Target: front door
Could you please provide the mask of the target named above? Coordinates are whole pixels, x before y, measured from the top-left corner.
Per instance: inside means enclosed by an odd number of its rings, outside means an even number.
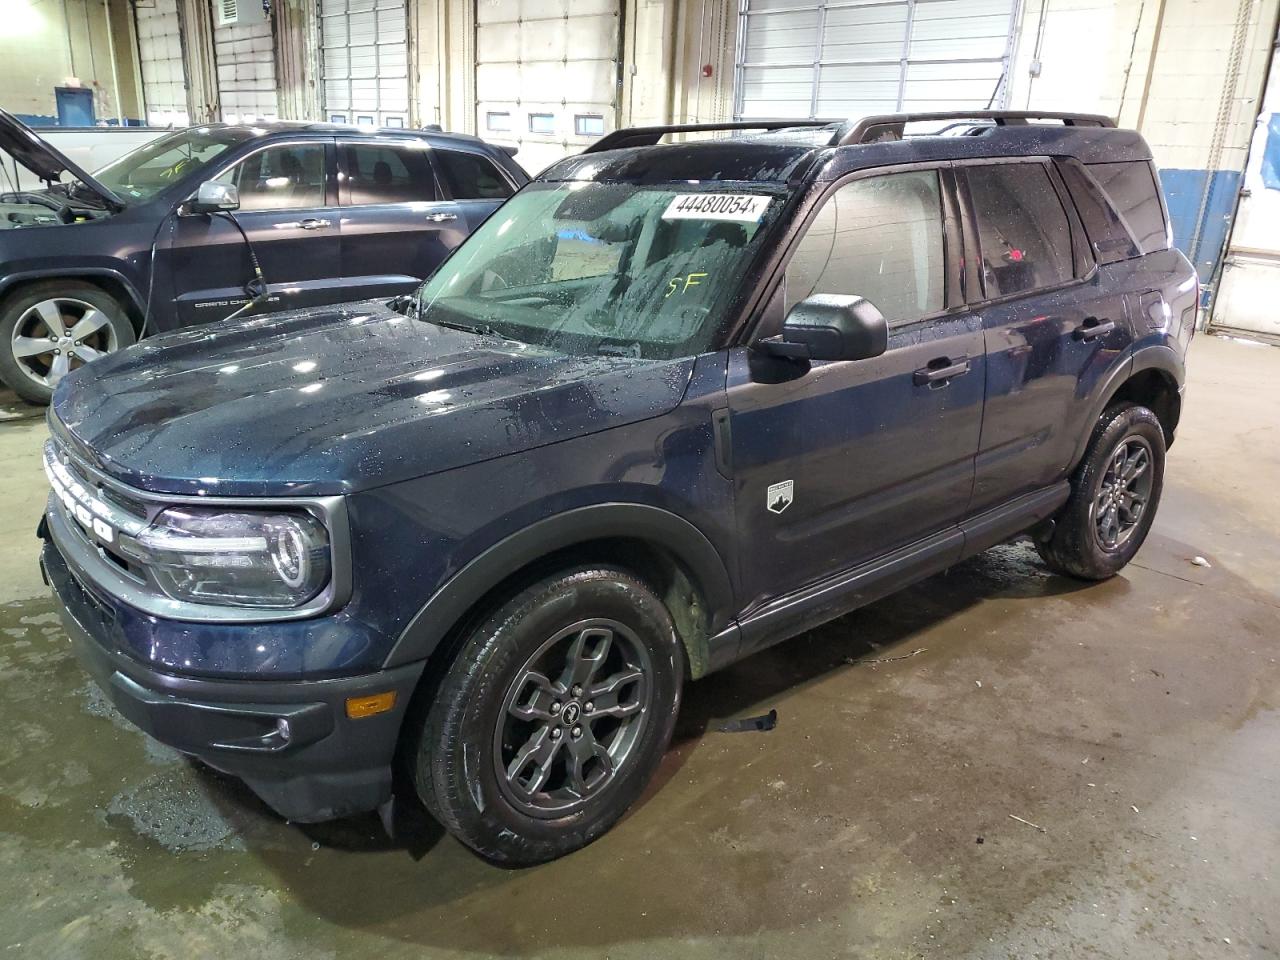
[[[786,306],[813,294],[861,295],[879,308],[890,324],[888,351],[878,358],[846,362],[814,362],[806,368],[791,367],[744,347],[731,351],[728,373],[731,458],[740,541],[740,577],[747,608],[957,524],[969,504],[982,414],[984,377],[983,339],[978,319],[964,309],[958,281],[959,237],[947,169],[928,168],[852,179],[828,197],[810,224],[786,270]]]
[[[1093,269],[1079,223],[1063,202],[1071,203],[1046,162],[1013,162],[956,167],[963,191],[967,183],[985,301],[975,306],[983,322],[987,359],[987,393],[972,508],[974,513],[1055,483],[1065,476],[1082,433],[1092,428],[1081,420],[1087,405],[1081,403],[1131,343],[1124,294],[1104,291],[1103,274]]]
[[[172,278],[176,320],[182,325],[222,319],[247,302],[245,286],[254,276],[249,243],[257,257],[270,295],[266,305],[255,312],[319,305],[343,299],[337,212],[331,192],[331,141],[310,140],[275,144],[261,148],[224,170],[216,179],[239,188],[240,209],[231,215],[178,215],[167,250]],[[163,245],[167,230],[159,233]]]

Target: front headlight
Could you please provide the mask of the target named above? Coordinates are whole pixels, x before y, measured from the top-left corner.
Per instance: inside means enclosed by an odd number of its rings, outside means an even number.
[[[234,606],[289,608],[301,606],[316,596],[329,581],[331,567],[329,538],[321,521],[303,512],[234,512],[221,508],[174,507],[163,510],[137,538],[120,535],[119,552],[148,569],[164,593],[177,600]]]

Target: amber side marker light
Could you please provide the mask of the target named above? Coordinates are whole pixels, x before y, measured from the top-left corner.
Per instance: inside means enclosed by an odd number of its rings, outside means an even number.
[[[358,719],[375,715],[389,711],[394,707],[396,700],[396,691],[390,691],[368,696],[347,698],[346,703],[346,713],[349,718]]]

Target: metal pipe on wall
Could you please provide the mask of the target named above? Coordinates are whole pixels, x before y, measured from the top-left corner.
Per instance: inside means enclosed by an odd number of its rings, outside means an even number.
[[[120,88],[116,52],[109,0],[102,0],[104,13],[111,66],[112,80],[118,125],[123,127],[125,123]]]

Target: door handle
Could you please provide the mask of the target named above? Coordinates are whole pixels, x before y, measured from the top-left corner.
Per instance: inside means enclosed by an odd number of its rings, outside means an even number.
[[[927,366],[915,371],[913,378],[916,385],[944,385],[952,379],[965,374],[970,371],[970,363],[967,357],[962,356],[957,358],[943,357],[932,359]]]
[[[304,230],[314,230],[324,228],[331,226],[331,221],[327,219],[315,218],[307,218],[296,224]]]
[[[1078,327],[1073,332],[1074,337],[1082,341],[1089,341],[1111,333],[1115,328],[1115,322],[1108,320],[1100,320],[1090,316]]]
[[[426,220],[433,223],[440,223],[456,221],[458,218],[456,214],[450,213],[434,213],[426,216]]]

